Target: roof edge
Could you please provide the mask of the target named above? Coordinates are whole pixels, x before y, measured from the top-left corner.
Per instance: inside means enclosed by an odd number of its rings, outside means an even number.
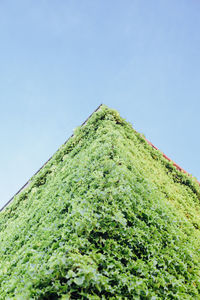
[[[28,187],[31,182],[33,177],[38,174],[43,167],[50,161],[57,151],[59,151],[60,147],[55,153],[53,153],[51,157],[38,169],[24,185],[12,196],[12,198],[5,203],[1,209],[0,207],[0,212],[1,212],[14,200],[15,196],[16,196],[21,193],[24,189]],[[82,126],[84,126],[87,122],[92,116],[93,114],[99,110],[100,110],[103,105],[103,103],[101,103],[89,116],[81,125]],[[64,145],[74,136],[74,132],[63,144]]]
[[[2,212],[12,201],[15,197],[16,196],[20,194],[23,190],[29,186],[31,182],[33,177],[39,173],[41,169],[43,169],[46,165],[60,149],[60,146],[59,149],[42,165],[24,185],[19,189],[9,201],[4,204],[2,208],[0,208],[0,212]],[[184,173],[189,176],[193,176],[191,177],[200,185],[200,183],[196,178],[182,168],[171,159],[167,156],[159,149],[155,146],[147,139],[139,133],[134,129],[135,132],[139,134],[141,138],[142,138],[153,148],[161,153],[164,158],[165,159],[172,163],[173,165],[179,172]],[[93,115],[95,113],[99,110],[100,110],[103,105],[105,104],[101,103],[89,116],[80,126],[80,127],[84,126],[87,122]],[[74,133],[61,145],[61,146],[65,145],[74,135]]]

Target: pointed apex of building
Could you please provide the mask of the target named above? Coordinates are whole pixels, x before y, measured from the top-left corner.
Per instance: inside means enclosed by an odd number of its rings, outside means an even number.
[[[180,170],[158,150],[138,133],[117,112],[101,104],[96,111],[80,126],[68,140],[32,178],[24,190],[17,194],[7,207],[0,214],[0,299],[198,299],[200,292],[199,280],[200,264],[200,188],[197,181]]]

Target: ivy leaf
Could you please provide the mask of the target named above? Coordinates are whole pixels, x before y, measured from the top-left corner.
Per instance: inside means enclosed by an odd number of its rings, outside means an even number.
[[[77,285],[81,286],[83,283],[85,279],[85,277],[83,276],[79,277],[78,277],[74,279],[74,281]]]

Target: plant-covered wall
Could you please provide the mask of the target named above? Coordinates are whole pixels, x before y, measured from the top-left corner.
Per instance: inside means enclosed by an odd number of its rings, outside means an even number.
[[[156,150],[151,147],[130,125],[121,118],[117,112],[102,106],[87,122],[84,126],[77,128],[72,138],[56,152],[53,157],[32,180],[30,185],[16,197],[10,205],[0,213],[0,299],[182,299],[200,299],[200,187],[193,178],[181,173]]]

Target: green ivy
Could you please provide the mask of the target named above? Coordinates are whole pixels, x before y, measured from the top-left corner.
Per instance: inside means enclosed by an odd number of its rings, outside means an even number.
[[[61,147],[47,164],[33,177],[29,186],[15,197],[13,201],[0,215],[0,299],[141,299],[200,299],[200,187],[194,178],[180,172],[157,151],[150,146],[141,135],[133,130],[132,126],[119,116],[118,112],[103,106],[92,115],[85,125],[78,128],[68,142]]]

